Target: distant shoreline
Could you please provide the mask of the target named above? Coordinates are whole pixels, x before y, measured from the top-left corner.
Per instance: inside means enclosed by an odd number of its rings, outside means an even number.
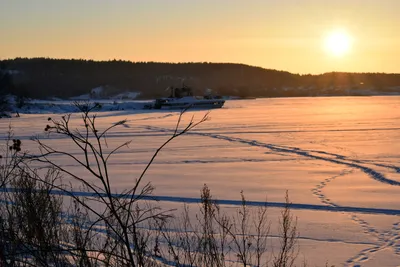
[[[100,93],[106,96],[122,94],[129,92],[136,95],[135,99],[151,99],[166,96],[166,88],[170,86],[180,86],[184,83],[194,89],[194,95],[203,95],[205,90],[210,90],[216,95],[237,97],[241,98],[278,97],[350,96],[381,95],[400,94],[400,74],[388,73],[358,73],[332,72],[321,74],[296,74],[284,71],[231,63],[179,63],[133,62],[117,60],[108,61],[77,60],[41,58],[17,58],[9,60],[0,60],[0,91],[25,97],[42,99],[50,97],[55,97],[64,99],[91,93]]]

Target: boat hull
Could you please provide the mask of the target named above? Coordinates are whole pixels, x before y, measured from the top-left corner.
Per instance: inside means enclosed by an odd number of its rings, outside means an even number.
[[[168,87],[171,89],[171,94],[169,97],[156,99],[152,108],[157,109],[208,109],[221,108],[224,104],[226,101],[218,97],[214,97],[209,94],[205,96],[201,97],[194,96],[191,88],[185,86],[181,88]]]
[[[222,108],[225,102],[224,100],[214,100],[216,101],[212,101],[202,102],[202,101],[190,103],[164,103],[159,106],[154,108],[165,109],[207,109]]]

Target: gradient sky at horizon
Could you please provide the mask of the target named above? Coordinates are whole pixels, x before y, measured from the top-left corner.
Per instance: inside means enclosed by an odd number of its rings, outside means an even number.
[[[400,56],[400,0],[202,0],[4,0],[0,0],[0,59],[24,57],[80,58],[97,60],[120,59],[135,61],[185,62],[192,61],[224,62],[241,63],[297,73],[320,73],[332,71],[365,72],[383,72],[400,73],[400,65],[397,60]],[[341,58],[325,52],[323,43],[326,35],[339,28],[347,32],[353,40],[351,50]]]

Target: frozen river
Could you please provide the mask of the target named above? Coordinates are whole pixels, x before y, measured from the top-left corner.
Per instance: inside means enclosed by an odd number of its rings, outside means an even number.
[[[306,259],[308,266],[325,266],[325,262],[339,266],[400,266],[400,97],[330,97],[326,98],[286,98],[227,101],[222,109],[211,110],[208,120],[186,135],[179,137],[162,150],[145,176],[156,188],[154,194],[163,198],[165,206],[174,207],[186,200],[198,200],[202,184],[207,184],[215,197],[224,205],[236,206],[242,189],[249,201],[263,201],[266,197],[270,205],[270,218],[273,222],[272,233],[276,232],[274,223],[277,219],[287,189],[293,205],[293,212],[298,218],[300,260]],[[113,187],[116,193],[128,187],[141,172],[155,151],[173,132],[179,113],[171,111],[161,112],[116,111],[98,113],[98,127],[104,128],[121,119],[128,119],[126,126],[117,128],[107,135],[109,148],[132,139],[132,144],[116,153],[109,163]],[[23,148],[35,152],[35,144],[28,139],[34,135],[41,135],[50,145],[78,154],[68,140],[47,138],[43,131],[47,123],[48,114],[22,114],[20,118],[2,119],[0,125],[2,133],[7,132],[10,121],[16,136],[23,140]],[[59,157],[59,162],[81,176],[88,175],[76,165]],[[194,120],[200,119],[206,111],[194,111],[184,115],[182,126],[194,115]],[[79,117],[72,115],[72,122],[79,124]],[[49,114],[55,119],[62,114]]]

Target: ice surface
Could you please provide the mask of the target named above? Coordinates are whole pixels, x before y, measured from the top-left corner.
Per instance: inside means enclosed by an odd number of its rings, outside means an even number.
[[[284,202],[284,193],[288,190],[298,221],[300,236],[300,260],[306,259],[309,266],[324,266],[326,261],[337,266],[397,266],[400,262],[400,144],[400,97],[358,97],[288,98],[226,101],[225,107],[211,111],[209,120],[190,133],[175,140],[159,154],[145,178],[156,187],[155,195],[167,197],[162,205],[166,207],[179,207],[184,197],[197,201],[204,182],[211,188],[213,196],[228,207],[237,205],[242,189],[249,201],[264,201],[266,196],[271,205],[270,218],[276,222],[280,211],[277,207]],[[121,149],[109,162],[115,194],[126,189],[141,172],[157,148],[171,135],[178,118],[179,112],[130,110],[99,112],[97,120],[98,126],[104,129],[112,123],[122,119],[128,119],[127,125],[107,134],[109,148],[132,139],[130,147]],[[10,122],[16,134],[23,142],[23,148],[35,152],[37,148],[29,137],[39,135],[55,147],[79,154],[69,141],[45,136],[44,131],[49,116],[56,118],[61,116],[56,104],[43,107],[45,111],[22,114],[20,118],[0,119],[1,132],[6,133]],[[70,160],[59,157],[58,162],[91,181],[97,182]],[[199,120],[206,111],[192,111],[185,115],[182,124],[187,123],[193,114]],[[82,126],[77,115],[72,114],[72,124]]]

